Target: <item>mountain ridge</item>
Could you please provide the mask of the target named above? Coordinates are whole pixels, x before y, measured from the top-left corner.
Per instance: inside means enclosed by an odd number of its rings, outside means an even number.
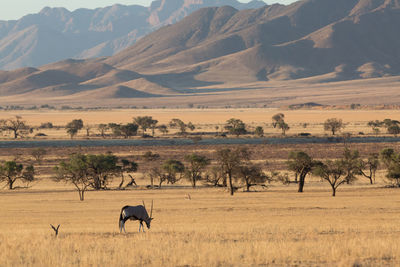
[[[261,0],[254,0],[249,3],[242,3],[235,0],[156,0],[148,7],[136,5],[125,6],[118,4],[104,8],[90,9],[79,9],[72,11],[62,8],[53,8],[45,7],[39,13],[27,15],[17,20],[7,21],[0,21],[0,70],[10,70],[22,67],[34,67],[69,58],[92,58],[111,55],[133,44],[143,36],[161,27],[178,21],[199,8],[210,6],[219,6],[227,3],[239,9],[243,9],[265,5]]]
[[[101,97],[101,102],[132,99],[143,102],[147,98],[156,99],[160,103],[169,103],[175,99],[191,98],[207,102],[207,97],[219,99],[249,99],[251,94],[265,90],[265,99],[273,86],[279,88],[285,85],[301,88],[306,84],[315,89],[317,84],[323,89],[330,83],[341,84],[346,81],[361,79],[370,79],[372,84],[382,81],[388,93],[393,94],[386,81],[391,81],[390,76],[400,76],[400,40],[397,27],[400,23],[400,0],[305,0],[288,5],[266,5],[256,9],[240,10],[227,6],[200,9],[172,25],[165,26],[147,35],[131,46],[112,56],[86,60],[66,60],[35,68],[28,68],[7,72],[0,72],[0,96],[16,99],[19,94],[34,96],[36,92],[48,92],[47,100],[60,95],[68,97],[68,101],[78,101],[83,96],[91,95],[94,102]],[[305,90],[315,97],[319,93]],[[382,99],[393,101],[386,94]],[[356,89],[357,94],[360,98],[363,92]],[[274,99],[289,100],[274,95]],[[250,101],[263,101],[259,97]],[[371,89],[365,97],[371,97]]]

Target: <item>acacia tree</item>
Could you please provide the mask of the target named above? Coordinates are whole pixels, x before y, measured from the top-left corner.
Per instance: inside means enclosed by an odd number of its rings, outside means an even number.
[[[279,123],[283,122],[284,120],[285,115],[282,113],[278,113],[273,116],[272,117],[272,124],[275,129],[277,127]]]
[[[239,148],[234,150],[227,148],[218,150],[217,149],[216,156],[218,164],[220,167],[222,172],[225,176],[227,179],[229,183],[230,194],[233,195],[235,190],[233,184],[233,176],[235,171],[237,167],[241,165],[243,161],[251,159],[250,158],[250,152],[245,148],[239,149]]]
[[[70,135],[71,139],[78,133],[78,131],[82,129],[83,127],[83,121],[80,119],[74,119],[73,121],[69,122],[66,126],[67,133]]]
[[[98,127],[97,127],[99,131],[101,136],[103,137],[101,138],[105,138],[105,133],[109,128],[110,127],[106,124],[99,124]]]
[[[14,189],[14,185],[17,180],[19,180],[28,184],[33,181],[34,181],[35,177],[35,173],[34,168],[32,165],[30,165],[24,168],[22,164],[19,164],[14,161],[7,161],[3,163],[0,163],[0,182],[6,182],[6,184],[10,190]]]
[[[380,129],[378,129],[384,125],[385,124],[381,121],[377,120],[373,121],[370,121],[366,124],[373,129],[371,130],[376,134],[378,134],[380,131]]]
[[[160,132],[165,135],[166,134],[168,133],[168,127],[167,126],[163,124],[164,125],[160,125],[157,127]]]
[[[106,154],[92,155],[94,154],[85,155],[86,159],[86,166],[88,170],[88,175],[90,179],[90,185],[94,190],[106,189],[108,184],[112,181],[112,178],[116,176],[120,173],[121,169],[118,165],[118,158],[110,153]]]
[[[207,172],[205,175],[205,182],[210,185],[215,187],[218,186],[226,186],[226,176],[222,169],[221,170],[221,166],[212,166]]]
[[[142,135],[144,136],[147,129],[152,129],[152,133],[154,137],[154,130],[158,122],[158,121],[153,119],[152,116],[139,116],[133,118],[135,124],[136,123],[142,130]]]
[[[400,122],[396,120],[388,119],[384,119],[382,123],[386,128],[388,133],[391,134],[396,135],[400,134]]]
[[[201,174],[205,167],[210,164],[210,159],[204,156],[193,153],[185,156],[185,160],[189,162],[189,166],[187,168],[186,166],[185,174],[186,178],[191,182],[193,188],[197,187],[196,186],[196,182],[202,178]]]
[[[308,154],[302,151],[292,151],[289,155],[289,159],[287,162],[288,169],[294,172],[299,179],[298,193],[299,192],[303,192],[305,181],[306,176],[311,172],[313,168],[316,163]]]
[[[172,128],[177,128],[181,131],[179,133],[183,135],[184,133],[185,135],[187,126],[182,120],[175,118],[173,119],[169,122],[169,126]]]
[[[54,167],[55,176],[53,179],[57,182],[63,181],[66,183],[70,183],[74,185],[78,192],[80,200],[83,201],[85,192],[90,186],[92,182],[89,175],[89,171],[87,165],[87,159],[85,155],[79,154],[72,154],[67,161],[61,161],[58,165]]]
[[[236,175],[238,180],[240,180],[245,183],[247,193],[248,192],[249,192],[251,186],[255,186],[261,184],[265,184],[269,177],[263,172],[261,167],[258,165],[247,163],[248,164],[243,164],[239,166],[236,170]]]
[[[272,118],[272,124],[274,128],[277,128],[282,130],[282,135],[286,135],[286,130],[287,132],[290,128],[289,126],[284,120],[285,115],[282,113],[276,113]]]
[[[342,162],[345,173],[346,179],[346,181],[348,184],[355,180],[356,180],[356,175],[360,174],[360,167],[361,161],[360,156],[358,150],[351,150],[346,147],[344,151],[343,156]]]
[[[0,124],[0,128],[3,130],[11,131],[13,133],[14,137],[14,139],[16,139],[24,134],[26,134],[31,130],[30,128],[22,118],[21,116],[15,116],[15,118],[11,118],[6,120],[2,120]]]
[[[343,165],[343,160],[339,159],[340,160],[331,161],[329,160],[324,163],[319,161],[316,165],[315,169],[313,171],[314,174],[321,177],[321,178],[329,183],[332,189],[332,196],[335,197],[336,195],[336,191],[339,186],[347,182],[348,177],[346,177],[346,174],[345,169]]]
[[[277,127],[280,129],[281,129],[282,133],[282,135],[284,135],[285,136],[287,131],[291,128],[289,126],[286,122],[282,121],[280,122],[279,122]]]
[[[327,119],[324,123],[324,130],[327,131],[331,131],[333,136],[336,132],[339,131],[344,128],[344,125],[341,119],[333,118],[329,118],[331,119]]]
[[[122,136],[126,139],[136,135],[137,134],[138,126],[137,124],[131,123],[127,123],[129,124],[121,125],[119,127],[119,131]]]
[[[261,137],[265,136],[264,135],[264,132],[263,127],[259,126],[258,125],[255,129],[255,132],[254,132],[256,136]]]
[[[396,153],[393,149],[389,148],[382,150],[380,154],[382,162],[384,165],[387,171],[386,176],[392,183],[398,187],[400,187],[400,153]]]
[[[160,155],[156,153],[150,152],[152,151],[147,151],[142,157],[147,164],[145,165],[148,166],[150,165],[150,168],[146,171],[150,179],[151,187],[152,189],[154,186],[154,181],[155,179],[161,177],[159,176],[160,170],[159,163]]]
[[[185,169],[185,167],[183,163],[177,160],[171,159],[169,159],[163,163],[161,167],[164,173],[163,174],[163,181],[160,178],[160,182],[159,186],[161,187],[162,182],[167,181],[169,183],[173,184],[180,180],[182,177],[184,173]],[[179,177],[176,176],[179,174]]]
[[[224,128],[231,134],[233,134],[237,136],[237,137],[242,134],[246,134],[247,133],[245,124],[242,120],[238,119],[232,118],[227,121],[225,126]]]

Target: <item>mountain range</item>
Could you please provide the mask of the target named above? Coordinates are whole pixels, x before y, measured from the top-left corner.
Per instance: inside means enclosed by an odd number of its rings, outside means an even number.
[[[67,103],[77,101],[97,100],[103,102],[125,99],[125,103],[180,103],[184,97],[187,101],[207,103],[215,101],[221,104],[238,103],[246,99],[252,103],[286,103],[313,99],[329,102],[362,101],[376,103],[384,101],[399,101],[393,94],[399,84],[400,68],[400,0],[302,0],[287,6],[276,4],[253,9],[239,10],[231,6],[213,7],[200,9],[171,25],[164,26],[140,39],[133,45],[112,56],[92,59],[71,59],[45,65],[38,68],[27,68],[0,72],[0,95],[4,101],[14,101],[24,99],[37,99]],[[370,89],[351,88],[349,81],[366,79],[366,83],[356,82],[357,86],[363,86]],[[378,99],[376,85],[391,89],[383,91],[384,95]],[[333,92],[326,91],[327,87],[340,88]],[[316,88],[313,92],[304,88]],[[308,99],[304,92],[308,92]]]
[[[175,23],[194,11],[204,7],[228,5],[240,9],[258,8],[265,5],[263,1],[254,0],[248,3],[242,3],[235,0],[154,0],[149,7],[136,5],[126,6],[117,4],[106,8],[88,9],[79,9],[71,12],[64,8],[44,8],[38,13],[25,16],[18,20],[10,21],[0,21],[0,70],[10,70],[26,66],[34,67],[69,58],[79,59],[106,56],[110,56],[133,44],[143,36],[163,26]]]

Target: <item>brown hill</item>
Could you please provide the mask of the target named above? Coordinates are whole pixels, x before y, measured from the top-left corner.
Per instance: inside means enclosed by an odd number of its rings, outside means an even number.
[[[206,99],[205,94],[223,93],[226,99],[238,98],[238,92],[252,93],[254,88],[261,89],[276,85],[278,81],[289,81],[292,87],[294,83],[311,84],[400,75],[400,40],[397,29],[400,24],[400,0],[303,0],[288,6],[280,5],[273,5],[260,8],[240,11],[228,6],[199,9],[176,24],[164,27],[146,36],[130,47],[112,57],[93,60],[68,60],[44,66],[37,69],[26,69],[9,72],[0,72],[0,95],[5,96],[30,92],[32,98],[35,91],[47,92],[50,99],[53,91],[56,96],[71,94],[69,99],[79,99],[84,96],[93,99],[106,99],[141,98],[159,98],[160,103],[167,99],[171,101],[172,97],[185,97]]]

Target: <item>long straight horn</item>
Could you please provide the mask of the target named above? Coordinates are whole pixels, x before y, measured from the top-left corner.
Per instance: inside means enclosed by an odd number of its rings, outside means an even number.
[[[145,209],[146,209],[144,200],[142,200],[143,205]]]
[[[153,199],[152,202],[151,207],[150,218],[152,218],[153,204]]]

